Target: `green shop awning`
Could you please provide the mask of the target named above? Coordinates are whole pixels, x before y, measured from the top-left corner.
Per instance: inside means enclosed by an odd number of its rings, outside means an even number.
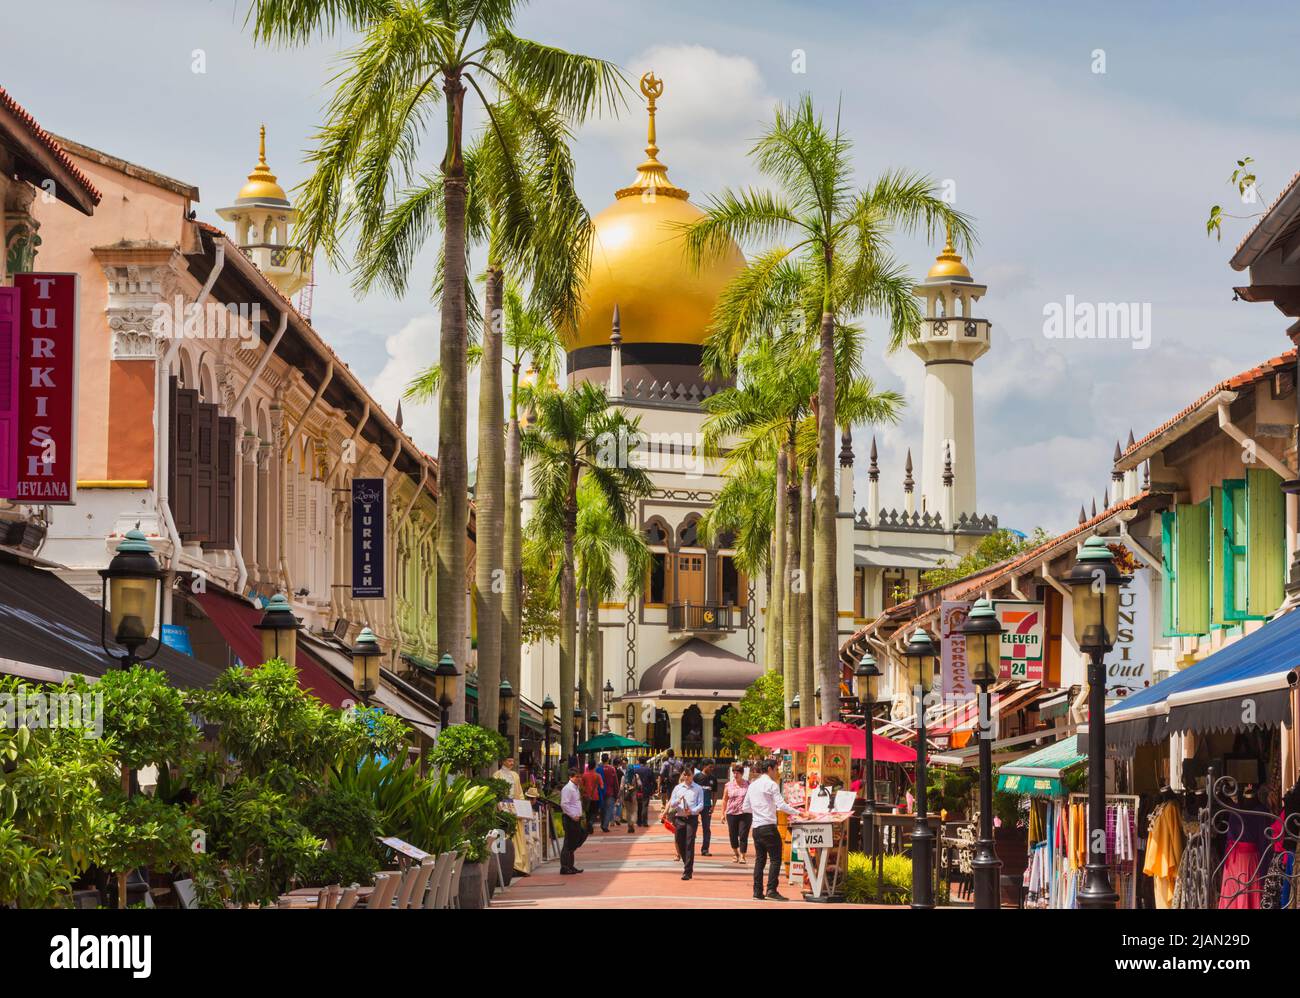
[[[997,789],[1001,791],[1034,796],[1057,797],[1065,795],[1061,777],[1065,771],[1086,761],[1086,755],[1078,753],[1076,737],[1068,737],[1044,747],[1000,768]]]
[[[639,741],[610,732],[603,732],[584,742],[574,750],[579,753],[595,752],[629,748],[648,748],[647,743]]]

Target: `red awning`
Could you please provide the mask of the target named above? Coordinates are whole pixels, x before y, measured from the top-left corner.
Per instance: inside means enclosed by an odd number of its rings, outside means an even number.
[[[262,656],[261,636],[254,626],[260,622],[262,614],[249,603],[226,594],[212,591],[194,594],[200,606],[241,661],[247,666],[260,664]],[[345,701],[355,700],[355,694],[334,679],[326,668],[299,644],[296,665],[299,675],[299,685],[322,701],[334,707],[341,707]]]
[[[808,744],[849,745],[852,759],[865,759],[865,732],[863,728],[841,722],[832,722],[823,725],[805,728],[796,728],[750,736],[750,740],[764,747],[806,752]],[[873,734],[873,756],[875,762],[903,763],[916,761],[915,751],[882,736]]]

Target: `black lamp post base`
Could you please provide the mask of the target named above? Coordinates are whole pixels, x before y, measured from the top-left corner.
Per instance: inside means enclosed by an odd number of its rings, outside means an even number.
[[[934,833],[927,823],[913,832],[912,841],[913,883],[913,897],[910,907],[919,910],[933,909],[935,905],[932,876],[932,866],[934,839]]]
[[[1105,866],[1099,867],[1090,865],[1086,867],[1085,880],[1078,893],[1078,904],[1081,909],[1116,909],[1119,899],[1118,895],[1111,885],[1108,870]]]
[[[971,864],[973,876],[975,908],[985,910],[1000,908],[1000,871],[1003,865],[996,855],[993,841],[989,839],[980,839],[976,842]]]

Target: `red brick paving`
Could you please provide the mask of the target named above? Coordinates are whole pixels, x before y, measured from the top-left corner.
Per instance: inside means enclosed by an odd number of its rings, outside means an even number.
[[[560,876],[558,860],[547,861],[527,877],[516,876],[509,889],[494,896],[490,907],[510,909],[643,908],[750,908],[827,909],[877,907],[864,905],[804,903],[799,887],[783,882],[778,889],[791,901],[784,903],[752,900],[753,843],[746,865],[733,863],[725,822],[715,811],[710,857],[700,857],[698,836],[693,880],[681,881],[682,866],[675,858],[673,839],[658,821],[629,835],[624,826],[612,826],[608,834],[596,829],[577,853],[576,865],[585,872],[574,876]],[[657,815],[657,807],[651,806],[651,818]]]

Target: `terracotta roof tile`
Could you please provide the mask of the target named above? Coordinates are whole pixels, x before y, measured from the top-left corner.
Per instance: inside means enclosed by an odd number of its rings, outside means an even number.
[[[31,134],[55,156],[96,204],[101,201],[101,194],[67,154],[55,139],[38,124],[31,114],[27,111],[10,96],[3,86],[0,86],[0,105],[8,110],[28,129]]]
[[[1255,223],[1238,244],[1234,252],[1234,256],[1240,253],[1245,246],[1269,215],[1300,182],[1300,171],[1297,171],[1290,179],[1267,209],[1257,219]]]

